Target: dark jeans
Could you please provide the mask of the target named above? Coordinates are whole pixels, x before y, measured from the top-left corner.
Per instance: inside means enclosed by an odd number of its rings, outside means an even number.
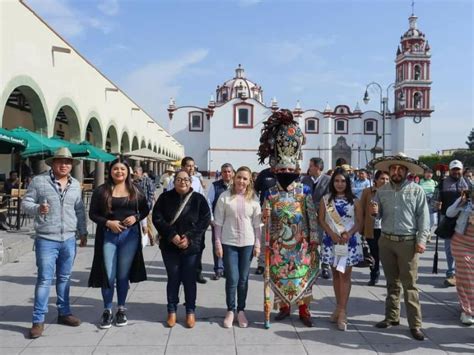
[[[201,252],[197,255],[196,268],[196,274],[197,276],[202,274],[203,267],[202,266],[202,255],[203,251],[205,248],[205,235],[203,235],[201,243]]]
[[[213,253],[214,269],[214,273],[217,274],[219,273],[223,275],[224,269],[223,259],[216,256],[215,243],[215,234],[214,227],[212,227],[212,247]]]
[[[374,259],[374,265],[371,269],[370,277],[373,279],[378,278],[380,273],[380,266],[379,249],[378,242],[380,238],[381,234],[381,229],[373,229],[373,233],[374,237],[373,239],[369,239],[369,238],[366,239],[369,246],[370,252],[372,256]]]
[[[196,295],[197,291],[196,282],[196,267],[199,254],[186,255],[175,251],[168,251],[162,250],[162,256],[166,269],[168,278],[167,287],[167,307],[168,313],[176,313],[179,302],[179,288],[181,283],[183,284],[185,297],[186,311],[187,315],[195,312]]]
[[[223,255],[224,267],[226,271],[226,282],[225,286],[226,292],[226,302],[228,311],[235,311],[236,307],[235,305],[236,293],[237,290],[237,311],[244,311],[246,304],[246,300],[248,288],[248,281],[250,265],[253,255],[253,246],[237,247],[223,244]]]
[[[125,306],[125,303],[129,287],[129,273],[138,247],[140,242],[139,224],[125,230],[119,234],[114,233],[110,231],[106,231],[104,235],[104,244],[103,248],[104,262],[110,288],[102,288],[102,292],[104,308],[108,309],[112,309],[112,304],[114,292],[114,284],[116,281],[117,295],[117,300],[118,306]]]

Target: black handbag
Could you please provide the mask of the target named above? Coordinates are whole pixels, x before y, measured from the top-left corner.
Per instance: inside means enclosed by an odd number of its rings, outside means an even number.
[[[373,267],[375,263],[375,261],[373,257],[370,252],[369,246],[365,238],[362,237],[361,240],[362,249],[363,253],[363,260],[358,262],[355,266],[360,268]]]
[[[450,217],[444,216],[438,223],[438,225],[434,233],[440,238],[443,239],[451,239],[455,232],[455,228],[457,220],[457,217]]]

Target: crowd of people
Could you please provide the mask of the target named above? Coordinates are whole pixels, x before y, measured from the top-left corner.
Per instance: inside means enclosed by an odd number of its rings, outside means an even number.
[[[435,227],[452,222],[452,231],[443,235],[447,264],[445,286],[455,286],[459,297],[462,324],[474,325],[474,214],[471,197],[472,181],[459,160],[449,164],[449,175],[438,183],[425,165],[402,154],[374,159],[370,164],[375,174],[363,168],[357,171],[341,158],[329,175],[321,158],[310,158],[308,172],[303,177],[298,171],[304,136],[289,110],[278,110],[264,124],[258,152],[259,161],[270,166],[257,174],[244,165],[235,169],[231,163],[222,164],[218,178],[208,186],[196,172],[193,157],[183,157],[180,171],[167,170],[161,178],[163,192],[157,197],[155,186],[139,167],[132,168],[126,160],[119,158],[110,163],[106,182],[93,191],[88,216],[96,225],[93,260],[88,285],[101,289],[104,310],[98,316],[98,326],[103,329],[127,324],[126,301],[130,283],[147,280],[143,247],[157,241],[167,273],[167,327],[173,327],[178,322],[179,288],[183,284],[186,313],[185,326],[192,329],[195,325],[197,283],[207,283],[202,273],[202,254],[205,247],[205,234],[210,225],[212,231],[213,281],[225,277],[226,312],[223,316],[223,328],[231,328],[235,322],[244,329],[249,324],[245,311],[251,261],[255,257],[258,261],[255,273],[264,277],[264,325],[269,328],[273,294],[273,307],[279,311],[274,318],[277,322],[291,316],[291,306],[297,306],[299,319],[307,328],[313,325],[309,306],[313,298],[312,288],[319,276],[332,280],[336,303],[330,319],[341,332],[347,329],[352,267],[370,265],[369,287],[379,284],[382,269],[385,277],[387,293],[384,318],[375,324],[378,329],[400,325],[400,296],[402,288],[411,336],[423,341],[422,316],[417,284],[419,255],[423,253]],[[69,291],[77,238],[81,247],[87,245],[86,217],[79,182],[69,174],[76,161],[67,148],[62,148],[46,162],[52,169],[34,177],[22,202],[23,211],[35,217],[35,249],[38,271],[34,299],[31,338],[39,338],[43,333],[51,282],[56,275],[58,323],[78,327],[81,322],[70,310]],[[422,177],[417,183],[410,176]],[[117,303],[113,304],[115,288]]]

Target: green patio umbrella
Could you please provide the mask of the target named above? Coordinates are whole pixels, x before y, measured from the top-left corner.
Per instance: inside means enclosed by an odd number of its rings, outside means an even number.
[[[83,141],[78,145],[84,146],[86,147],[88,152],[90,154],[82,159],[97,161],[105,162],[109,162],[114,160],[117,158],[113,155],[108,153],[103,150],[92,145],[87,141]]]
[[[10,131],[0,127],[0,154],[11,154],[12,152],[16,152],[24,150],[27,146],[27,142],[25,140],[18,137]]]
[[[59,148],[64,147],[67,142],[50,139],[45,136],[29,130],[22,127],[18,127],[10,131],[18,138],[25,140],[27,143],[27,148],[20,154],[24,158],[38,156],[48,157],[53,155]],[[78,156],[87,154],[87,151],[82,153],[72,154]]]
[[[58,136],[54,136],[49,138],[50,139],[59,142],[63,147],[67,147],[70,151],[74,157],[88,157],[89,155],[89,151],[87,147],[83,145],[78,144],[67,141]]]

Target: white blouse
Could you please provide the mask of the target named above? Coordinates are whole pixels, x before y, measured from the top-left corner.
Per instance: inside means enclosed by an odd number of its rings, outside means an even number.
[[[222,244],[240,247],[259,244],[259,240],[261,224],[261,208],[258,200],[256,196],[250,200],[246,200],[244,195],[240,194],[231,195],[231,191],[227,190],[220,195],[214,213],[214,221],[217,226],[222,227]]]

